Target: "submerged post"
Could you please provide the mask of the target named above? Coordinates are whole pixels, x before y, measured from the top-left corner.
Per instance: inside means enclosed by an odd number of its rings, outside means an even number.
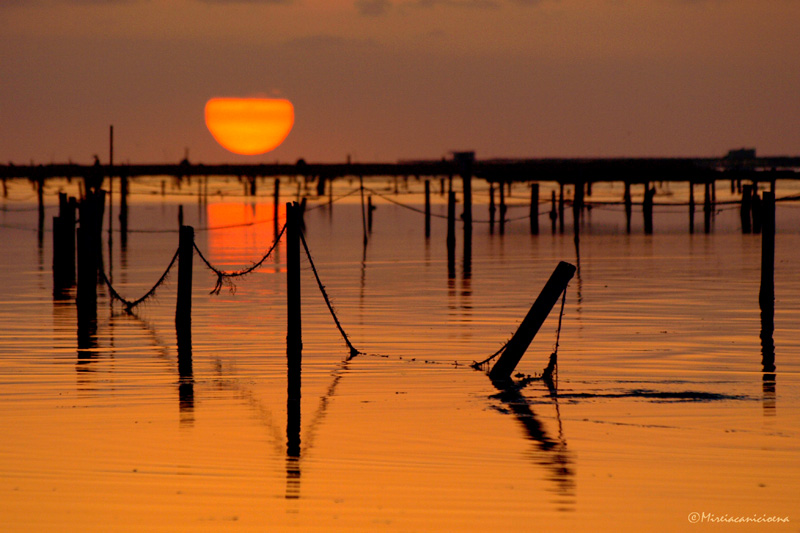
[[[430,237],[431,223],[431,212],[430,189],[430,180],[426,180],[425,183],[425,235],[426,239]]]
[[[447,234],[446,241],[448,257],[448,278],[455,278],[455,196],[455,192],[451,191],[448,194],[448,211]]]
[[[504,235],[505,229],[505,225],[506,211],[507,209],[505,201],[505,195],[503,182],[499,182],[499,200],[500,204],[499,211],[499,231],[500,235]]]
[[[489,182],[489,205],[488,209],[489,213],[489,228],[490,234],[494,233],[495,214],[496,210],[495,203],[495,188],[493,182]]]
[[[277,238],[279,231],[279,212],[280,190],[280,179],[276,177],[274,181],[273,200],[273,228],[274,238]]]
[[[287,357],[291,377],[292,369],[296,370],[298,382],[296,394],[299,399],[299,387],[300,365],[302,349],[300,267],[300,239],[301,223],[298,203],[286,203],[287,222],[286,231],[287,274]],[[292,391],[290,387],[290,396]]]
[[[192,226],[181,226],[179,234],[178,271],[178,286],[175,321],[178,329],[190,326],[191,322],[192,292],[192,274],[194,230]]]
[[[530,231],[532,235],[537,235],[539,232],[539,224],[538,220],[539,212],[538,208],[539,196],[539,183],[531,183],[531,194],[530,217]]]
[[[774,358],[774,343],[773,339],[774,325],[774,266],[775,244],[775,193],[764,191],[762,202],[762,246],[761,269],[761,282],[759,294],[759,303],[761,311],[762,328],[760,333],[762,348],[762,364],[764,372],[771,372],[775,371]]]
[[[648,182],[645,186],[643,205],[644,229],[645,234],[649,235],[653,233],[653,200],[655,193],[655,188],[651,187]]]
[[[631,232],[632,204],[632,200],[630,186],[630,182],[625,180],[624,187],[624,195],[623,199],[624,203],[626,219],[626,232],[629,233]]]
[[[300,240],[301,224],[299,206],[295,203],[286,203],[286,209],[287,297],[287,451],[287,457],[300,457],[301,374],[302,352],[301,303],[300,268]]]
[[[752,185],[744,185],[741,200],[740,213],[740,217],[742,229],[742,233],[747,234],[751,233],[752,229],[751,221],[752,189]]]
[[[471,189],[472,169],[475,157],[475,153],[471,151],[469,152],[456,152],[454,155],[459,168],[462,179],[464,209],[463,214],[463,219],[465,226],[465,232],[471,231],[472,217],[472,196]]]
[[[576,270],[574,265],[563,261],[559,263],[515,333],[509,341],[499,358],[491,370],[489,375],[492,380],[504,380],[509,378],[551,310],[574,275]]]

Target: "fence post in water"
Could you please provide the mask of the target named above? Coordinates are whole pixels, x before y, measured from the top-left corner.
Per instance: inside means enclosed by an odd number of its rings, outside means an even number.
[[[623,197],[626,219],[626,232],[629,234],[631,231],[632,205],[632,200],[630,186],[630,182],[626,180],[624,183],[624,197]]]
[[[430,180],[426,180],[425,183],[425,235],[426,239],[430,237],[431,223],[431,212],[430,189]]]
[[[644,232],[649,235],[653,233],[653,200],[655,193],[655,188],[651,187],[648,182],[645,186],[643,206],[644,224]]]
[[[455,204],[456,200],[455,196],[455,192],[451,191],[448,194],[448,211],[447,234],[446,241],[448,257],[448,278],[455,278]]]
[[[194,243],[194,229],[190,226],[181,226],[179,233],[178,272],[178,283],[175,322],[178,345],[178,359],[179,375],[182,380],[192,377],[191,323],[192,291]]]
[[[471,189],[472,169],[475,157],[473,152],[456,152],[454,155],[459,168],[462,179],[464,209],[463,214],[463,219],[465,226],[465,233],[471,231],[472,217],[472,198]]]
[[[295,203],[286,203],[286,212],[287,294],[287,443],[287,455],[299,457],[300,449],[300,415],[302,344],[301,311],[300,258],[300,231],[299,206]]]
[[[558,217],[557,213],[556,202],[556,194],[554,189],[551,193],[551,210],[549,216],[551,220],[551,230],[554,235],[556,232],[556,222]]]
[[[279,230],[279,212],[280,190],[280,181],[279,177],[274,179],[273,202],[273,228],[274,238],[278,238],[277,237]]]
[[[178,329],[191,324],[192,290],[192,275],[194,231],[193,227],[189,226],[181,226],[179,234],[178,271],[178,283],[176,313],[175,318]]]
[[[500,235],[504,235],[505,223],[505,218],[507,207],[506,208],[505,197],[504,186],[503,182],[499,182],[499,201],[500,205],[499,210],[499,231]]]
[[[761,282],[759,294],[759,303],[761,311],[762,327],[761,331],[762,355],[762,364],[764,372],[771,372],[775,371],[774,358],[774,343],[773,339],[774,325],[774,266],[775,244],[775,193],[765,191],[763,195],[762,226]]]
[[[551,310],[574,275],[576,270],[576,266],[562,261],[557,266],[515,333],[509,341],[499,358],[491,370],[489,375],[492,380],[504,380],[509,378]]]
[[[539,223],[538,218],[539,214],[538,210],[539,194],[539,183],[531,183],[531,194],[530,217],[530,231],[532,235],[538,235],[539,231]]]
[[[489,182],[489,220],[489,228],[490,234],[494,234],[494,228],[496,208],[495,203],[495,191],[494,182]]]
[[[747,234],[752,233],[751,217],[752,195],[752,187],[744,184],[742,194],[740,212],[740,217],[742,229],[742,233]]]
[[[363,245],[366,246],[368,242],[368,233],[366,215],[366,208],[365,204],[364,193],[363,176],[359,176],[360,192],[361,204],[362,218],[363,240]]]
[[[583,208],[584,192],[584,182],[581,180],[576,180],[574,185],[573,204],[573,212],[574,234],[578,236],[580,229],[580,219]]]

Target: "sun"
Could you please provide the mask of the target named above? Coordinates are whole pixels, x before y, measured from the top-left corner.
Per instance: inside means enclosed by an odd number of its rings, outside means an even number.
[[[247,155],[263,154],[276,148],[285,140],[294,125],[294,109],[292,103],[285,99],[257,98],[229,98],[212,98],[205,104],[205,119],[206,125],[213,137],[222,147],[236,154]]]

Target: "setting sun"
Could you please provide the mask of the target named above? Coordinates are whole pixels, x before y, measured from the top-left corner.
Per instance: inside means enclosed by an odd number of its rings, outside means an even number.
[[[253,98],[212,98],[205,105],[205,120],[207,127],[217,142],[226,149],[234,153],[244,155],[255,155],[264,153],[274,149],[282,143],[288,135],[294,123],[294,109],[292,103],[285,99]]]

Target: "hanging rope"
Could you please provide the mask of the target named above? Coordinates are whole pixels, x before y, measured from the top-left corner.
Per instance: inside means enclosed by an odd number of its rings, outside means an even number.
[[[360,353],[352,344],[342,327],[336,315],[324,286],[321,281],[313,261],[303,234],[303,232],[300,232],[300,237],[314,275],[321,293],[338,329],[350,351],[349,360]]]
[[[156,283],[145,295],[138,299],[133,301],[128,300],[121,296],[114,288],[103,270],[100,271],[100,274],[109,291],[112,298],[121,302],[125,307],[126,312],[131,312],[133,308],[154,296],[156,291],[166,280],[179,255],[179,251],[177,249],[174,255],[168,266],[162,275]]]
[[[238,271],[223,271],[216,268],[207,260],[195,243],[192,244],[199,256],[206,265],[217,277],[216,283],[210,294],[218,295],[221,291],[224,285],[228,286],[231,292],[235,292],[236,287],[231,278],[244,276],[251,273],[262,265],[265,260],[269,257],[280,241],[286,229],[285,223],[278,235],[270,248],[260,260],[249,267]]]
[[[557,372],[557,355],[562,325],[566,295],[566,287],[562,294],[561,310],[560,311],[557,332],[554,350],[551,354],[548,363],[541,376],[544,381],[552,381],[553,374]]]

